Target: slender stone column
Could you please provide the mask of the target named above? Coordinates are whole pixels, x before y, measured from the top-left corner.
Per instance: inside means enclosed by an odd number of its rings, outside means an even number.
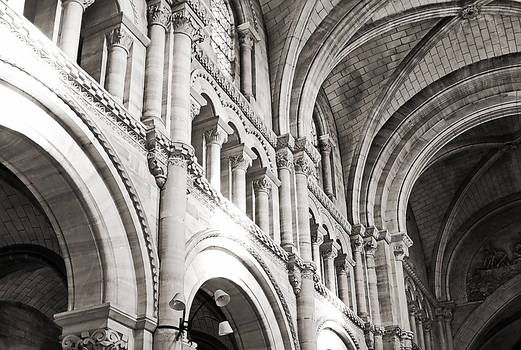
[[[340,247],[335,241],[329,240],[321,245],[320,250],[324,259],[324,277],[326,286],[332,293],[336,295],[336,290],[335,259],[338,255],[338,251]]]
[[[347,272],[349,264],[347,260],[347,254],[340,254],[335,261],[335,265],[337,277],[338,292],[338,296],[347,307],[352,307],[349,296],[349,289]]]
[[[413,340],[416,344],[417,342],[417,338],[416,319],[416,313],[417,309],[415,305],[411,303],[409,306],[409,318],[410,328],[413,334]]]
[[[246,212],[246,172],[248,168],[252,164],[252,160],[257,156],[248,148],[242,144],[241,145],[233,146],[232,148],[228,148],[222,151],[222,157],[229,158],[232,172],[232,196],[231,194],[232,201],[241,211]]]
[[[435,311],[437,328],[438,330],[438,337],[440,346],[440,350],[448,350],[447,345],[445,331],[444,318],[444,314],[442,309],[436,309]]]
[[[322,264],[321,260],[322,260],[320,249],[321,244],[324,242],[324,234],[322,233],[318,224],[310,225],[311,234],[312,250],[313,262],[315,263],[317,271],[317,275],[322,279]]]
[[[322,170],[323,180],[323,186],[325,194],[330,198],[334,197],[332,177],[333,171],[332,169],[330,156],[332,149],[332,147],[328,138],[328,134],[321,137],[319,147],[321,155]],[[326,136],[326,138],[323,137]]]
[[[266,234],[270,233],[269,206],[269,197],[272,186],[270,179],[265,175],[261,177],[253,180],[253,186],[255,193],[255,222]]]
[[[94,0],[63,0],[63,8],[62,23],[60,31],[59,47],[69,56],[74,60],[77,60],[82,21],[82,17],[85,9],[94,3]]]
[[[293,233],[291,189],[292,180],[293,162],[293,155],[288,147],[284,147],[277,151],[277,159],[276,157],[279,177],[281,184],[279,191],[280,228],[281,230],[281,246],[288,251],[294,250]]]
[[[253,96],[253,81],[252,74],[253,76],[252,61],[252,51],[254,43],[259,40],[259,38],[254,29],[252,29],[248,22],[242,24],[237,27],[239,35],[240,51],[241,59],[240,63],[241,73],[240,77],[241,83],[241,90],[246,98],[250,101]]]
[[[190,76],[191,70],[191,44],[195,29],[186,5],[181,5],[173,16],[174,40],[172,74],[173,83],[170,122],[170,136],[172,144],[168,165],[168,177],[160,197],[159,242],[160,272],[158,325],[154,335],[154,350],[164,350],[182,347],[182,342],[174,342],[178,331],[172,327],[179,327],[179,320],[182,316],[182,312],[174,310],[169,307],[169,302],[177,292],[184,296],[185,259],[186,247],[185,220],[187,180],[187,167],[189,162],[193,161],[194,151],[190,144],[191,132],[190,128],[191,124]]]
[[[378,297],[377,277],[375,259],[375,255],[377,247],[377,243],[374,237],[371,236],[364,239],[364,245],[365,251],[368,282],[368,297],[371,308],[371,318],[376,327],[380,327],[381,325],[380,305]],[[380,332],[375,332],[374,338],[375,346],[375,350],[383,350],[383,340]]]
[[[309,221],[309,208],[308,199],[307,178],[312,173],[310,160],[302,149],[295,157],[295,167],[297,202],[297,211],[300,255],[307,267],[302,270],[302,287],[297,299],[297,311],[298,333],[300,344],[302,350],[316,350],[317,346],[316,341],[316,331],[314,321],[314,293],[313,268],[311,246],[311,239]]]
[[[147,49],[145,71],[144,109],[143,116],[145,122],[151,120],[156,124],[163,121],[161,116],[162,106],[163,77],[164,71],[164,57],[166,30],[170,15],[169,9],[163,3],[158,3],[149,6],[147,10],[148,18],[148,34],[150,39],[150,43]]]
[[[429,321],[424,323],[424,336],[425,346],[425,350],[432,350],[433,348],[431,330],[432,324],[430,320]]]
[[[24,12],[25,2],[25,0],[9,0],[8,3],[9,7],[21,16],[23,16]]]
[[[132,37],[120,26],[110,31],[107,35],[108,51],[107,76],[106,77],[105,86],[106,90],[114,96],[116,100],[122,102],[124,94],[125,80],[127,61],[129,50],[132,43]]]
[[[364,272],[362,258],[363,243],[363,239],[361,235],[355,235],[351,237],[353,257],[355,264],[355,278],[356,298],[357,302],[358,314],[361,318],[366,319],[368,316],[366,300],[365,287]]]
[[[221,186],[221,148],[224,142],[226,142],[228,134],[218,125],[213,128],[204,132],[206,142],[206,176],[212,186],[218,191],[220,191]]]
[[[454,350],[453,339],[451,322],[453,317],[452,311],[450,310],[445,310],[444,314],[445,328],[445,333],[447,341],[447,350]]]
[[[419,315],[416,320],[417,324],[416,323],[417,337],[417,343],[418,345],[422,350],[425,349],[424,329],[423,326],[423,316],[421,315]]]

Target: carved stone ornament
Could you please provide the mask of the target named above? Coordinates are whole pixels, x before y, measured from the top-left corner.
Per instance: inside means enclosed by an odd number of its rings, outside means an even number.
[[[255,192],[260,191],[265,192],[269,194],[271,190],[272,186],[271,187],[271,182],[267,177],[263,176],[263,177],[253,180],[252,183]]]
[[[68,335],[63,338],[61,344],[63,350],[122,350],[128,348],[127,337],[115,331],[108,328],[103,328],[84,332],[82,332],[79,336],[74,334]]]
[[[148,26],[155,25],[160,25],[166,28],[170,19],[171,14],[169,9],[161,3],[148,6],[147,10]]]
[[[301,156],[297,158],[296,158],[294,162],[295,172],[301,174],[308,176],[312,174],[312,170],[310,162],[304,157],[306,156]]]
[[[247,170],[247,169],[251,164],[251,160],[247,157],[246,157],[242,154],[238,154],[240,155],[235,155],[230,157],[230,163],[232,170],[236,169]]]
[[[366,256],[372,256],[374,259],[374,256],[376,252],[377,247],[377,243],[375,239],[373,238],[366,239],[364,241],[364,247],[366,254]]]
[[[278,168],[281,169],[287,169],[291,170],[293,167],[293,157],[291,153],[287,148],[286,150],[282,150],[276,153],[276,163]]]
[[[170,165],[182,167],[187,169],[188,165],[193,162],[194,150],[192,146],[184,143],[178,142],[172,142],[170,153],[168,158],[168,162]]]
[[[472,4],[464,7],[461,12],[461,17],[466,20],[471,20],[475,19],[480,15],[481,9],[478,5]]]
[[[204,41],[207,36],[204,30],[197,25],[189,12],[186,8],[184,8],[177,11],[173,12],[171,16],[171,20],[174,32],[179,33],[183,33],[189,36],[193,42],[200,42]]]
[[[71,2],[73,1],[78,3],[82,6],[84,11],[96,1],[94,0],[64,0],[66,1],[63,1],[64,6],[67,2]]]
[[[228,134],[223,130],[218,127],[214,127],[214,128],[205,131],[204,134],[207,143],[214,143],[219,145],[220,147],[227,139]]]
[[[194,118],[200,114],[201,109],[201,105],[199,103],[192,101],[191,100],[190,111],[191,119],[193,120]]]
[[[110,48],[111,47],[117,46],[124,49],[128,52],[132,43],[132,37],[120,26],[118,26],[110,31],[107,35],[107,42]]]
[[[374,334],[375,327],[370,322],[366,322],[364,326],[364,330],[365,340],[367,347],[369,350],[373,350],[375,349]]]
[[[296,261],[296,257],[293,253],[289,255],[288,263],[287,268],[288,266],[288,275],[289,281],[291,285],[296,296],[298,296],[299,295],[301,290],[302,280],[301,272],[297,265]]]
[[[255,41],[254,37],[251,32],[247,31],[239,31],[239,43],[244,46],[246,46],[250,48],[252,48]]]
[[[351,237],[351,243],[353,252],[359,253],[362,252],[363,246],[363,239],[360,235],[356,235]]]

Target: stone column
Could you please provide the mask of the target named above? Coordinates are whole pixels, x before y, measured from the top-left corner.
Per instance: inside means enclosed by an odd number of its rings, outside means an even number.
[[[423,327],[423,316],[420,314],[417,318],[416,320],[417,324],[416,323],[417,337],[417,345],[423,350],[425,349],[424,328]]]
[[[150,40],[146,55],[145,76],[144,104],[143,111],[143,119],[145,122],[152,121],[154,125],[159,122],[163,123],[161,114],[162,108],[162,98],[164,74],[164,58],[166,34],[166,30],[170,15],[169,9],[163,3],[158,3],[149,6],[147,10],[148,20],[148,33]]]
[[[252,164],[252,160],[256,158],[256,155],[247,147],[243,144],[224,149],[221,156],[229,159],[232,173],[232,196],[231,194],[232,201],[242,212],[246,212],[246,172],[248,168]]]
[[[451,322],[453,317],[452,311],[450,310],[445,310],[444,313],[445,328],[445,332],[447,343],[447,350],[454,350],[453,339]]]
[[[347,254],[340,254],[335,261],[335,265],[337,277],[338,292],[338,296],[347,307],[352,307],[349,297],[349,289],[347,272],[349,264],[347,258]]]
[[[336,290],[335,259],[338,255],[338,251],[340,247],[335,241],[329,240],[321,245],[320,248],[324,261],[324,274],[325,284],[328,289],[336,296]]]
[[[21,16],[23,16],[24,12],[25,2],[25,0],[9,0],[8,3],[8,4],[10,8]]]
[[[252,27],[248,23],[244,23],[238,26],[240,49],[240,54],[241,58],[240,65],[241,70],[240,74],[241,86],[241,90],[246,98],[250,101],[253,96],[253,81],[252,76],[253,72],[252,65],[252,49],[255,41],[258,41],[258,35]]]
[[[191,50],[192,38],[195,33],[195,29],[188,9],[182,4],[173,15],[173,22],[174,38],[172,74],[173,86],[172,93],[170,123],[170,136],[172,143],[168,164],[168,178],[161,192],[159,220],[159,255],[161,263],[160,269],[158,326],[154,334],[154,350],[164,350],[181,347],[183,342],[174,342],[178,331],[173,328],[178,326],[182,313],[169,307],[169,302],[177,292],[184,295],[185,260],[186,246],[185,222],[187,179],[187,167],[194,157],[194,151],[190,143],[191,134],[190,87],[191,59]]]
[[[447,345],[445,331],[444,313],[442,309],[436,309],[435,311],[436,319],[436,323],[437,327],[440,350],[448,350]]]
[[[319,224],[315,224],[310,226],[311,235],[312,251],[313,262],[315,263],[318,277],[322,279],[322,259],[320,249],[321,244],[324,242],[324,236],[320,229]]]
[[[409,314],[409,318],[410,328],[413,334],[413,340],[417,345],[417,338],[416,319],[416,313],[417,309],[415,305],[411,303],[408,308]]]
[[[314,293],[313,268],[311,246],[311,239],[309,223],[309,211],[308,198],[307,179],[311,172],[311,163],[304,151],[300,150],[295,156],[295,167],[297,202],[297,223],[298,231],[300,256],[304,261],[305,267],[302,271],[302,287],[297,299],[297,313],[298,333],[300,344],[302,350],[316,350],[317,346],[316,341],[316,331],[314,321]]]
[[[276,159],[277,163],[279,178],[281,182],[279,193],[280,226],[281,234],[281,245],[285,250],[290,251],[294,249],[293,235],[292,208],[292,197],[291,192],[293,164],[293,156],[290,150],[287,146],[284,146],[277,151]],[[285,135],[286,139],[290,139],[290,135]],[[279,137],[279,144],[282,137]]]
[[[371,317],[374,324],[377,328],[382,325],[381,319],[378,295],[378,283],[376,270],[375,257],[377,246],[376,239],[372,236],[364,238],[364,246],[365,250],[368,284],[368,297],[371,309]],[[375,332],[374,340],[375,344],[375,350],[383,350],[383,343],[382,334],[379,332]]]
[[[353,258],[355,262],[354,272],[355,276],[355,286],[358,315],[362,318],[366,320],[368,316],[366,300],[364,272],[362,258],[363,243],[363,239],[361,235],[353,235],[351,239]]]
[[[431,329],[432,325],[430,319],[429,321],[424,323],[424,336],[425,346],[425,350],[432,350],[433,348],[431,332]]]
[[[330,154],[331,156],[332,147],[330,143],[328,135],[323,135],[319,141],[319,147],[321,155],[322,170],[323,180],[323,187],[325,193],[330,199],[334,197],[332,177],[333,175],[333,170],[331,165],[331,161]]]
[[[60,31],[59,46],[63,51],[75,61],[77,60],[82,21],[82,17],[85,9],[94,3],[94,0],[63,0],[63,7],[62,22]]]
[[[105,84],[105,87],[108,92],[112,94],[115,99],[122,102],[124,94],[126,69],[127,67],[127,60],[130,47],[132,43],[132,37],[120,26],[110,31],[107,35],[108,53],[107,72]]]
[[[270,234],[269,203],[269,197],[272,185],[270,179],[265,175],[260,177],[253,180],[253,186],[255,193],[255,222],[266,234]]]
[[[218,125],[209,130],[206,130],[204,134],[206,142],[206,176],[211,185],[218,191],[220,191],[221,186],[221,148],[224,142],[226,142],[228,136],[227,132]]]

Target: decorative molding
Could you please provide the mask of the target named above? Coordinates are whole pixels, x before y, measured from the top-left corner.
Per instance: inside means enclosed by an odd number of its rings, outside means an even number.
[[[287,149],[282,149],[277,151],[276,154],[276,162],[278,170],[283,169],[293,170],[294,165],[293,162],[293,157],[292,153],[289,149],[285,148]]]
[[[262,176],[261,178],[255,179],[252,182],[253,187],[256,192],[259,191],[265,192],[269,194],[271,191],[272,187],[272,183],[267,176]]]
[[[481,7],[478,5],[474,4],[470,4],[462,8],[461,12],[460,13],[460,17],[465,20],[473,20],[478,18],[481,12]]]
[[[128,349],[128,337],[120,333],[109,328],[102,328],[83,332],[79,335],[74,334],[66,335],[62,340],[61,344],[63,350],[124,350]]]

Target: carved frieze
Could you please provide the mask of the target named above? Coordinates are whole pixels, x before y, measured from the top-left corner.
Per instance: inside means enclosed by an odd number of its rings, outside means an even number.
[[[124,350],[128,349],[128,341],[126,336],[109,328],[102,328],[84,332],[78,335],[74,334],[66,335],[62,340],[61,344],[63,350]]]

